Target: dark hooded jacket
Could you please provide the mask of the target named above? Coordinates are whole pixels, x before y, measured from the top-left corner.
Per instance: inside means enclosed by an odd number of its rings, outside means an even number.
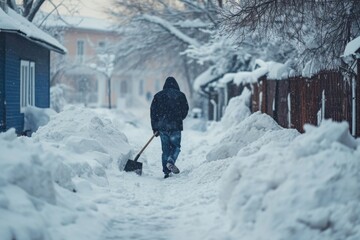
[[[150,112],[151,116],[151,123],[153,131],[183,131],[183,121],[186,117],[188,113],[189,108],[187,100],[185,94],[181,92],[178,84],[174,77],[168,77],[166,80],[162,90],[155,95],[151,104]]]

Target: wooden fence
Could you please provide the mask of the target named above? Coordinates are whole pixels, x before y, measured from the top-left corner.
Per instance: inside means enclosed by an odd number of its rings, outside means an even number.
[[[245,87],[252,91],[251,102],[251,112],[260,111],[269,115],[275,119],[280,126],[287,128],[295,128],[300,132],[304,131],[303,127],[306,122],[314,125],[318,125],[322,119],[332,119],[335,121],[346,121],[349,123],[350,131],[354,136],[360,137],[360,82],[359,75],[355,78],[345,79],[341,73],[336,71],[323,71],[310,78],[300,77],[294,77],[284,80],[269,80],[262,76],[256,84],[237,85],[231,82],[225,87],[212,92],[210,96],[212,103],[209,107],[209,118],[213,120],[220,120],[229,99],[240,94]],[[217,108],[214,107],[214,103],[217,103]],[[223,94],[224,90],[228,93]],[[360,68],[358,64],[358,73]],[[217,111],[215,115],[213,111]]]

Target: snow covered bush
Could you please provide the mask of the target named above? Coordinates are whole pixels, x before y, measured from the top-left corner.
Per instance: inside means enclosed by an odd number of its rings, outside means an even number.
[[[360,178],[359,174],[360,166],[360,143],[350,135],[347,123],[337,123],[329,120],[322,123],[321,127],[305,126],[306,133],[295,137],[291,130],[268,131],[259,138],[239,151],[233,163],[224,176],[220,194],[220,199],[225,213],[229,218],[228,227],[231,236],[242,236],[242,239],[272,239],[276,240],[285,239],[301,240],[316,239],[326,239],[330,240],[341,239],[355,240],[360,238]],[[252,128],[258,124],[247,124]],[[258,128],[254,133],[261,133]]]

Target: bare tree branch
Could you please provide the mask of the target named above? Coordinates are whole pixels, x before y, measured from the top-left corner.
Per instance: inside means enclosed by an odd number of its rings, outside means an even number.
[[[142,19],[149,21],[149,22],[157,24],[166,30],[185,43],[189,45],[192,45],[196,47],[200,46],[200,43],[195,39],[191,38],[172,25],[172,24],[165,20],[155,16],[151,16],[146,14],[142,16]]]
[[[258,35],[268,39],[276,37],[292,43],[300,49],[300,52],[307,56],[305,61],[316,58],[322,57],[325,65],[332,64],[337,61],[349,41],[360,34],[359,22],[360,20],[360,5],[358,0],[286,0],[260,0],[258,1],[246,0],[240,1],[231,1],[231,4],[222,12],[223,26],[225,30],[238,36],[240,42],[247,36]],[[327,57],[323,59],[324,54]]]

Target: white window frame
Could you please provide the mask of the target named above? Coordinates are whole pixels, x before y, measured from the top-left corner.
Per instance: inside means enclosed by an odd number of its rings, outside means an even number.
[[[24,60],[21,60],[20,65],[20,112],[24,112],[25,108],[28,106],[35,106],[35,62],[28,61]]]

